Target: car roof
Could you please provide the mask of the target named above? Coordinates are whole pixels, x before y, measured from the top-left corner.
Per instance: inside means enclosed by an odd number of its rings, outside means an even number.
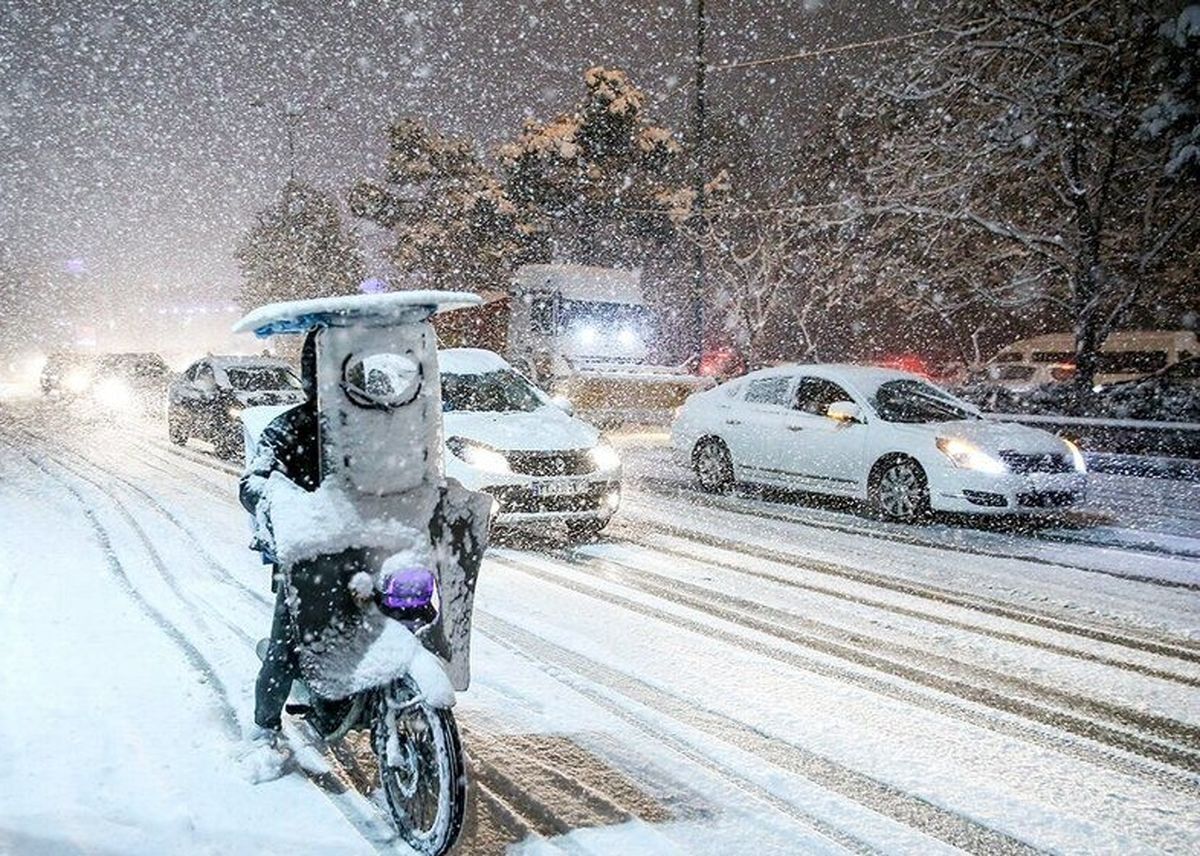
[[[917,380],[926,380],[917,375],[895,369],[846,363],[814,364],[791,363],[758,370],[747,374],[737,381],[744,381],[783,376],[790,377],[804,374],[842,381],[848,384],[869,388],[873,388],[888,381],[904,379]]]
[[[291,369],[293,367],[285,360],[280,358],[257,355],[213,355],[194,362],[208,362],[215,368],[222,368],[249,366],[262,366],[279,367]]]
[[[473,348],[455,348],[438,350],[438,364],[441,373],[459,375],[481,374],[495,371],[512,370],[512,366],[498,354],[490,350]]]

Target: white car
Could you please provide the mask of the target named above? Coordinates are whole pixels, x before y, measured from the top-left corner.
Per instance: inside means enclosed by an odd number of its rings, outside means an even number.
[[[915,375],[899,371],[852,365],[786,365],[758,371],[689,398],[673,424],[673,446],[678,459],[692,468],[703,489],[721,492],[742,481],[869,500],[884,517],[912,522],[932,510],[991,514],[1026,513],[1074,506],[1086,498],[1086,467],[1075,445],[1036,428],[987,420],[973,407]]]
[[[621,494],[621,461],[616,451],[601,442],[598,429],[572,416],[493,352],[479,349],[447,349],[439,352],[446,444],[446,473],[467,487],[490,494],[498,503],[498,525],[563,523],[572,537],[581,538],[596,534],[607,524],[619,506]]]

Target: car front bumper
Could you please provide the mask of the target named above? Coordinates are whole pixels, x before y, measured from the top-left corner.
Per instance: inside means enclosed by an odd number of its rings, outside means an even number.
[[[933,510],[979,514],[1042,514],[1058,512],[1078,507],[1086,501],[1087,489],[1087,477],[1085,473],[1042,473],[991,475],[968,470],[957,469],[938,474],[930,474],[930,499]]]
[[[585,479],[539,479],[519,483],[491,484],[480,487],[481,491],[492,496],[499,506],[495,522],[500,525],[504,525],[575,520],[596,520],[607,521],[618,509],[621,496],[620,480],[608,479],[595,480]],[[549,493],[555,482],[574,482],[569,491]]]

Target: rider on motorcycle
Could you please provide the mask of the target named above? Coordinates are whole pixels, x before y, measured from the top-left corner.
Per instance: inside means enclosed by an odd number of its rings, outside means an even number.
[[[272,472],[278,472],[306,491],[314,491],[320,485],[319,442],[316,386],[316,362],[315,329],[306,335],[301,354],[301,379],[307,398],[305,402],[276,417],[263,432],[240,483],[239,500],[251,515],[258,517],[266,483]],[[273,563],[272,590],[276,596],[269,644],[256,681],[255,724],[267,732],[277,734],[281,728],[281,716],[295,678],[299,676],[299,668],[286,599],[288,590],[282,583]],[[264,561],[273,561],[272,546],[257,535],[251,547],[263,553]]]

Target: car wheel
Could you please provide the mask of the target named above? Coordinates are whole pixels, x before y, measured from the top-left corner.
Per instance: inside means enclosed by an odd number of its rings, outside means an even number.
[[[566,520],[566,527],[569,540],[575,543],[591,541],[604,529],[609,520],[589,519]]]
[[[871,495],[874,508],[882,518],[899,522],[911,523],[926,519],[930,513],[930,502],[927,478],[919,463],[909,457],[893,457],[877,464],[873,473],[871,483]]]
[[[177,419],[170,418],[170,415],[168,418],[168,428],[169,438],[172,443],[181,446],[185,446],[188,441],[188,434],[184,428]]]
[[[707,438],[698,444],[693,453],[693,468],[700,487],[709,493],[724,493],[729,491],[734,482],[732,461],[727,447],[724,442],[716,438]]]
[[[214,442],[214,449],[218,457],[227,460],[236,462],[241,460],[242,454],[242,449],[235,439],[227,436],[220,436]]]

